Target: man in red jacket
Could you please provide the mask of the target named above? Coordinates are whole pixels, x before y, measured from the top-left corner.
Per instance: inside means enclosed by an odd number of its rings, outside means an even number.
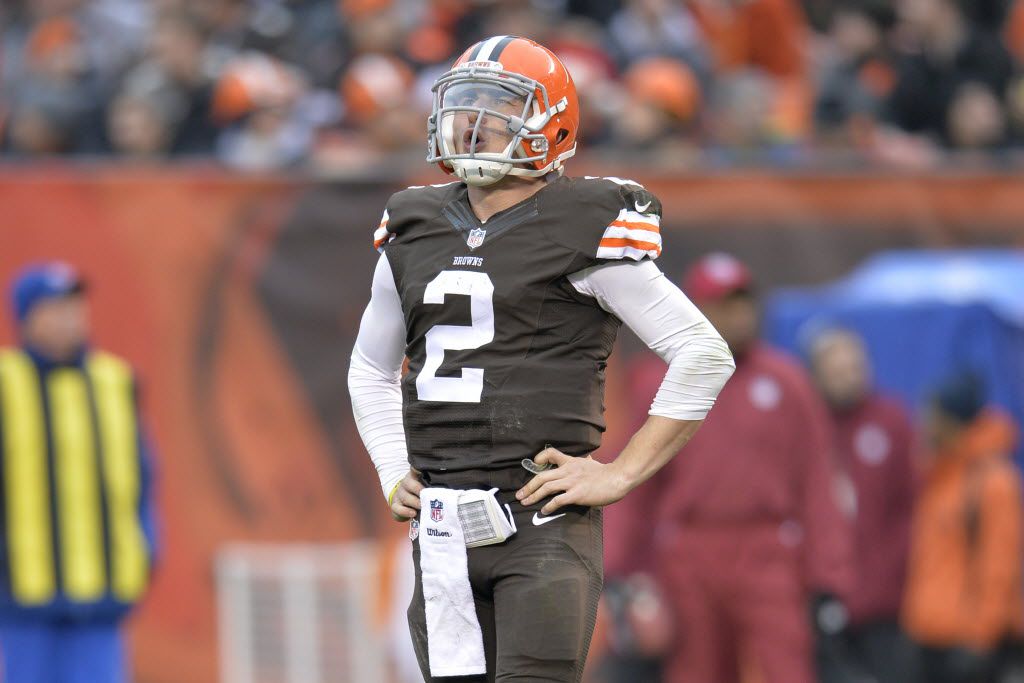
[[[850,532],[834,498],[835,475],[827,413],[803,369],[795,361],[757,341],[759,313],[748,268],[731,256],[716,253],[700,260],[684,277],[683,288],[729,344],[738,368],[699,433],[659,475],[606,512],[606,573],[612,579],[648,567],[658,578],[674,616],[675,632],[664,671],[667,682],[735,683],[741,662],[748,662],[764,683],[814,683],[814,629],[831,634],[844,628],[846,612],[837,596],[845,594],[850,582]],[[648,406],[658,384],[651,360],[641,360],[634,371],[636,406]]]
[[[852,486],[849,512],[854,521],[853,588],[847,601],[851,625],[849,636],[852,648],[864,669],[880,683],[902,683],[908,680],[908,645],[898,626],[905,579],[911,520],[916,485],[915,440],[911,420],[901,404],[873,389],[869,360],[860,336],[850,330],[830,326],[820,330],[808,341],[808,358],[814,379],[829,408],[839,464]]]

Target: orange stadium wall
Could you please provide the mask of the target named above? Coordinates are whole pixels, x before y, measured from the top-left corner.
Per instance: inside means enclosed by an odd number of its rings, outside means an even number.
[[[90,282],[95,344],[127,357],[141,373],[145,411],[157,454],[163,550],[154,588],[131,623],[137,680],[141,683],[214,683],[217,671],[213,555],[227,541],[328,542],[376,535],[393,528],[385,515],[373,469],[362,450],[350,414],[345,381],[347,358],[365,301],[375,258],[369,241],[389,192],[413,182],[437,182],[437,177],[328,180],[293,177],[239,176],[208,168],[169,169],[54,165],[0,168],[0,284],[4,289],[4,315],[0,316],[0,344],[16,341],[5,302],[12,274],[30,261],[60,257],[81,267]],[[749,260],[764,286],[827,281],[845,272],[875,250],[896,247],[978,244],[1024,245],[1024,180],[999,176],[923,177],[739,175],[673,176],[583,163],[580,171],[637,178],[662,198],[665,207],[663,268],[674,276],[691,260],[709,249],[728,249]],[[621,380],[612,364],[609,382],[610,443],[621,442],[624,411],[616,401]]]

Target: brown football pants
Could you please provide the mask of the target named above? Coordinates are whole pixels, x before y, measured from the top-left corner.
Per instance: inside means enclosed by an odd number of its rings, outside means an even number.
[[[510,505],[519,532],[502,544],[467,549],[469,576],[483,636],[487,670],[486,676],[430,677],[418,540],[412,544],[417,586],[408,613],[410,629],[419,664],[425,680],[430,683],[487,683],[538,682],[578,683],[581,679],[595,623],[603,581],[603,547],[601,510],[575,506],[561,509],[547,521],[534,517],[546,501],[525,509],[513,495],[531,476],[527,471],[503,471],[446,477],[444,484],[428,480],[428,486],[446,485],[455,488],[499,488],[498,501]]]

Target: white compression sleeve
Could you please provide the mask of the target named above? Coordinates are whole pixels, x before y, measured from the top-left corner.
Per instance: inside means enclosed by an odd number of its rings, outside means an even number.
[[[579,292],[595,298],[601,307],[618,317],[650,348],[670,365],[650,409],[649,414],[680,420],[699,420],[704,418],[713,405],[718,394],[734,370],[735,365],[726,343],[698,309],[661,271],[652,261],[644,260],[639,262],[619,261],[592,267],[571,275],[569,280]]]
[[[374,274],[370,301],[363,315],[351,359],[348,377],[348,386],[357,428],[376,468],[385,497],[410,469],[402,415],[401,370],[405,354],[405,327],[401,304],[387,256],[383,254],[379,259]]]

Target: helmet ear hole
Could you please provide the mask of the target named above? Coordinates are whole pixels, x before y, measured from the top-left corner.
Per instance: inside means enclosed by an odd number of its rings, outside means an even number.
[[[569,130],[562,128],[564,129],[559,129],[556,135],[555,142],[556,145],[564,141],[569,135]]]

